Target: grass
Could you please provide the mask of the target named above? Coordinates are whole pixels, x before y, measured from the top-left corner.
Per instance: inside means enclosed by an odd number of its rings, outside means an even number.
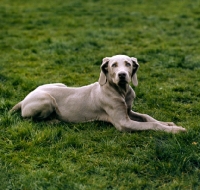
[[[200,4],[199,0],[187,1],[154,0],[146,1],[132,0],[101,1],[89,0],[84,2],[79,0],[67,1],[37,0],[33,1],[15,0],[1,0],[0,5],[0,143],[0,180],[2,189],[117,189],[198,189],[200,185],[200,126],[199,122],[200,108],[200,15],[199,8]],[[137,96],[133,106],[134,110],[142,113],[146,113],[160,120],[167,121],[173,121],[187,129],[187,133],[175,135],[151,131],[128,133],[120,133],[112,125],[102,122],[95,122],[80,124],[44,122],[37,122],[22,119],[19,113],[12,115],[8,113],[11,107],[37,86],[45,83],[62,82],[70,86],[82,86],[98,80],[101,61],[103,57],[115,55],[116,54],[125,54],[136,57],[141,65],[138,74],[139,86],[135,89]]]

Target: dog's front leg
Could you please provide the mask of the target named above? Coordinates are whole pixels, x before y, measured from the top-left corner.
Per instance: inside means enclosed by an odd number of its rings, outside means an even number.
[[[157,120],[153,118],[146,114],[139,114],[141,113],[133,112],[131,109],[128,113],[129,116],[131,120],[142,122],[159,122]]]
[[[116,121],[118,122],[113,122],[113,123],[118,130],[122,131],[126,131],[130,132],[135,131],[154,130],[158,130],[167,132],[172,133],[185,132],[186,130],[184,128],[176,126],[170,126],[164,125],[158,122],[139,122],[128,119],[123,119],[125,120]]]
[[[135,121],[146,122],[158,122],[164,125],[171,126],[175,126],[177,125],[172,122],[167,122],[159,121],[150,116],[146,114],[142,114],[140,113],[134,112],[131,110],[130,109],[129,115],[130,119]]]
[[[167,132],[177,133],[178,132],[182,132],[186,131],[184,128],[176,126],[170,126],[164,125],[158,121],[147,115],[143,114],[135,113],[136,112],[131,113],[131,117],[135,119],[136,117],[136,121],[133,120],[129,118],[129,116],[125,108],[125,106],[123,110],[122,107],[123,107],[121,104],[121,109],[107,110],[107,113],[109,113],[109,117],[111,118],[111,121],[116,128],[121,131],[133,131],[152,130],[161,130]],[[139,122],[142,121],[144,122]]]

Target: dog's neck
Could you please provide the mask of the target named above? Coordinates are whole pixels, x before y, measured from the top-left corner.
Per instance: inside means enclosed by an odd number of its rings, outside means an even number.
[[[127,83],[123,83],[125,84],[119,84],[117,85],[118,89],[117,89],[120,94],[126,95],[126,94],[128,90],[129,84]]]
[[[129,84],[127,83],[120,83],[122,84],[119,83],[118,85],[114,83],[109,83],[109,84],[114,90],[118,92],[118,94],[119,94],[124,97],[125,97],[127,93],[129,88]]]

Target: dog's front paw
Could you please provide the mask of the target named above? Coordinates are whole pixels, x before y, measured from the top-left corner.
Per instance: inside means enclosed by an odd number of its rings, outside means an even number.
[[[172,128],[171,132],[173,133],[186,132],[186,129],[182,127],[178,126],[172,126],[171,130]]]

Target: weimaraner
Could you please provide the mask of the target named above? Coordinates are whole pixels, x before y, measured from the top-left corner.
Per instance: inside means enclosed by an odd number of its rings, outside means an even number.
[[[89,85],[81,87],[68,87],[62,83],[47,84],[40,86],[30,93],[20,102],[13,107],[11,111],[21,110],[22,117],[27,118],[32,118],[45,119],[54,112],[59,120],[70,122],[83,122],[97,120],[106,121],[111,123],[120,131],[130,131],[153,130],[160,130],[174,133],[187,131],[183,128],[178,126],[171,122],[164,122],[158,121],[148,115],[131,111],[132,103],[135,97],[135,93],[129,84],[132,80],[134,86],[138,86],[137,73],[136,75],[139,65],[136,58],[123,55],[116,55],[112,57],[107,57],[103,59],[99,81]]]

